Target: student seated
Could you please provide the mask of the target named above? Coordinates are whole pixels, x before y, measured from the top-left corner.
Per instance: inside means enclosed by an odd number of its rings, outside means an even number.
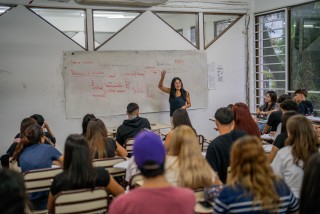
[[[300,113],[304,115],[312,115],[313,113],[313,106],[311,102],[307,100],[306,99],[308,95],[308,92],[304,89],[297,89],[294,94],[294,99],[298,104],[298,113]]]
[[[31,116],[30,117],[36,120],[38,125],[42,127],[44,132],[45,139],[45,143],[55,145],[56,143],[56,139],[47,122],[42,115],[38,114],[34,114]]]
[[[75,134],[69,136],[66,140],[64,152],[64,157],[63,172],[55,176],[50,191],[48,201],[48,210],[52,212],[53,210],[53,204],[54,196],[63,191],[80,189],[100,187],[104,187],[114,195],[116,196],[124,193],[124,190],[104,168],[94,168],[92,164],[92,160],[90,156],[90,152],[88,144],[86,140],[82,135]]]
[[[279,150],[276,155],[271,165],[273,169],[275,174],[283,178],[297,198],[300,198],[300,193],[304,171],[305,165],[311,155],[315,153],[319,153],[319,145],[320,143],[311,123],[305,116],[299,114],[291,117],[288,121],[286,125],[287,129],[288,137],[285,143],[287,145]]]
[[[112,203],[108,212],[110,214],[139,214],[162,213],[187,214],[194,214],[195,200],[195,196],[192,190],[179,187],[174,187],[170,185],[164,177],[165,151],[163,144],[159,136],[154,133],[147,131],[143,131],[135,137],[135,142],[133,150],[134,159],[143,177],[143,185],[130,191],[126,194],[115,198]]]
[[[50,145],[44,143],[44,135],[42,127],[37,124],[26,127],[25,136],[21,140],[13,154],[13,161],[18,161],[21,169],[22,173],[26,172],[30,170],[40,169],[47,168],[51,168],[53,160],[62,165],[63,163],[63,157],[61,153],[54,147]],[[48,197],[48,190],[43,192],[31,193],[29,196],[35,210],[41,210],[46,208],[47,201]]]
[[[191,127],[195,133],[196,134],[197,134],[195,130],[192,126],[188,113],[186,109],[178,109],[173,112],[172,119],[173,130],[172,130],[166,135],[165,142],[165,147],[167,152],[168,152],[170,145],[171,137],[174,129],[179,126],[182,125],[187,125]]]
[[[82,134],[85,138],[86,137],[86,133],[88,124],[89,124],[90,120],[96,118],[94,114],[87,114],[83,117],[82,124]]]
[[[276,111],[278,109],[277,102],[277,95],[275,91],[268,91],[265,96],[265,100],[264,98],[265,103],[257,108],[256,113],[261,116],[264,117],[268,115],[272,112]]]
[[[213,184],[217,185],[222,184],[217,175],[212,169],[206,160],[201,153],[198,139],[194,131],[190,126],[184,125],[180,125],[174,129],[171,140],[168,154],[166,158],[165,170],[166,168],[165,177],[169,183],[176,186],[187,187],[195,190],[195,189],[207,187],[212,186]]]
[[[223,183],[226,183],[227,174],[227,170],[229,166],[230,154],[232,144],[239,138],[248,134],[242,130],[233,130],[234,124],[234,115],[232,111],[228,108],[223,107],[218,109],[215,114],[215,123],[218,129],[220,136],[216,137],[209,145],[206,154],[206,158],[208,162],[211,166],[213,170],[214,170],[218,173],[219,177]]]
[[[320,181],[319,183],[320,177],[320,154],[316,153],[316,154],[312,155],[308,161],[306,166],[301,190],[300,199],[300,214],[319,214],[320,210]]]
[[[279,213],[281,214],[298,212],[299,205],[298,201],[285,182],[280,179],[273,173],[261,144],[261,140],[259,138],[251,136],[246,136],[237,140],[233,145],[231,151],[231,170],[226,184],[215,201],[214,209],[214,213],[267,213]]]
[[[235,103],[232,108],[232,110],[234,114],[234,129],[236,130],[240,130],[244,131],[249,135],[260,137],[260,132],[258,126],[252,117],[248,107],[245,103],[240,103],[242,102],[238,103]]]
[[[118,127],[116,135],[116,141],[122,146],[124,146],[126,140],[133,137],[142,130],[145,129],[151,129],[148,119],[140,117],[139,114],[139,106],[135,103],[129,103],[127,107],[127,111],[128,119],[124,120],[122,124]]]
[[[20,128],[20,133],[16,135],[16,136],[13,142],[8,149],[6,153],[2,156],[1,157],[1,163],[2,167],[9,167],[9,161],[10,157],[12,157],[15,150],[17,146],[20,142],[23,137],[25,137],[25,131],[28,126],[33,125],[38,123],[34,120],[35,119],[28,117],[30,118],[25,118],[21,121]]]
[[[90,121],[87,128],[86,136],[89,146],[92,159],[110,158],[113,157],[117,156],[126,157],[128,153],[127,152],[120,144],[111,138],[108,137],[108,135],[106,127],[103,121],[97,118],[94,118],[90,120]]]
[[[26,190],[23,177],[21,174],[12,170],[6,169],[2,169],[0,172],[0,213],[5,214],[31,214],[31,205],[26,193]]]

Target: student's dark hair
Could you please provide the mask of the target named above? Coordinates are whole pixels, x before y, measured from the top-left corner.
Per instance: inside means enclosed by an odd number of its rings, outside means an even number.
[[[13,161],[19,160],[19,157],[23,150],[27,147],[31,145],[37,144],[41,142],[41,138],[44,137],[44,133],[42,128],[41,126],[37,124],[34,124],[27,127],[24,132],[25,135],[22,137],[20,142],[17,146],[13,154]]]
[[[94,114],[87,114],[83,117],[82,126],[82,135],[85,136],[86,136],[87,127],[89,122],[90,122],[91,119],[96,118]]]
[[[224,125],[227,125],[231,123],[234,119],[234,114],[232,110],[232,107],[231,109],[227,107],[222,107],[220,108],[216,111],[215,116],[214,116],[216,120],[220,123]]]
[[[269,95],[271,99],[271,104],[266,105],[266,109],[262,109],[265,111],[269,111],[273,109],[272,108],[276,105],[277,99],[277,95],[275,91],[267,91],[266,95],[267,94],[269,94]]]
[[[77,189],[85,187],[86,188],[94,188],[96,177],[97,176],[92,164],[92,160],[89,147],[87,141],[84,136],[77,134],[73,134],[68,136],[65,143],[64,156],[64,165],[63,163],[64,172],[63,183],[66,188]]]
[[[280,95],[277,101],[279,104],[286,100],[292,100],[292,97],[291,96],[287,94],[282,94],[284,95]]]
[[[174,84],[176,80],[179,80],[181,83],[181,90],[180,88],[182,98],[184,99],[182,100],[186,100],[187,95],[187,91],[184,90],[182,80],[178,77],[174,77],[171,82],[170,94],[169,98],[170,99],[168,100],[173,99],[175,98],[176,90]]]
[[[138,104],[134,103],[129,103],[127,106],[127,114],[131,114],[138,109],[139,109],[139,108]]]
[[[292,100],[286,100],[284,101],[280,104],[280,108],[286,111],[291,111],[289,110],[296,111],[298,110],[298,104]]]
[[[300,196],[300,214],[319,214],[320,212],[320,181],[319,183],[320,177],[320,154],[316,153],[311,156],[308,161],[305,168],[301,191]]]
[[[156,177],[160,175],[163,175],[165,171],[164,167],[164,163],[163,163],[159,165],[154,169],[152,169],[155,164],[158,165],[154,162],[156,161],[146,161],[143,165],[142,167],[138,167],[141,172],[142,175],[147,178],[152,178]],[[150,166],[151,169],[147,169],[145,168],[150,168],[147,166]]]
[[[172,117],[173,128],[175,128],[181,125],[186,125],[190,126],[196,135],[197,135],[197,133],[195,129],[194,129],[192,125],[186,109],[176,109],[173,114]]]
[[[308,93],[306,89],[298,89],[294,92],[294,96],[296,94],[303,94],[306,98],[308,95]]]
[[[30,117],[26,118],[25,118],[21,121],[20,130],[20,138],[21,138],[25,135],[24,133],[27,127],[31,125],[37,124],[36,120]]]
[[[290,111],[285,112],[282,116],[281,123],[281,133],[285,133],[287,132],[286,129],[286,124],[289,118],[293,116],[299,114],[295,111],[290,110]]]
[[[42,126],[43,125],[45,120],[43,116],[39,114],[34,114],[30,117],[34,119],[35,119],[38,125]]]
[[[2,169],[0,172],[0,202],[1,200],[0,207],[0,213],[3,214],[25,214],[27,210],[31,208],[31,205],[28,199],[26,192],[23,176],[19,173],[9,169]]]

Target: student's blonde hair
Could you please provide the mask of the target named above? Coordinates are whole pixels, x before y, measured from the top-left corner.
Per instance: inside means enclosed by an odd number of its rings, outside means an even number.
[[[262,207],[266,210],[276,212],[280,204],[280,200],[275,188],[275,184],[278,180],[278,179],[273,172],[261,144],[261,140],[259,138],[252,136],[246,136],[237,140],[233,145],[231,151],[231,171],[227,183],[228,184],[235,187],[238,185],[240,185],[251,194],[252,194],[254,203],[253,205],[259,202],[261,202]]]
[[[198,139],[193,129],[186,125],[182,125],[175,128],[172,134],[168,155],[177,156],[178,160],[179,169],[178,178],[178,185],[194,189],[203,187],[212,186],[214,177],[213,171],[208,163],[204,157],[202,156]]]
[[[292,150],[293,160],[295,164],[298,164],[301,159],[305,165],[311,155],[318,152],[319,146],[319,140],[317,134],[314,129],[310,121],[303,115],[296,115],[289,118],[286,125],[288,137],[285,143],[287,145],[292,145]]]

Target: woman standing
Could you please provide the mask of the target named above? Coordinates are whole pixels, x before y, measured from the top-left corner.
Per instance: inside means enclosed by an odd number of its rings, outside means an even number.
[[[104,168],[94,168],[90,156],[90,152],[87,141],[82,135],[75,134],[69,136],[66,141],[64,154],[65,156],[63,168],[63,172],[55,176],[51,187],[49,196],[48,201],[48,210],[52,212],[53,208],[53,201],[55,195],[62,191],[90,188],[92,189],[96,187],[105,187],[109,191],[110,191],[116,196],[120,194],[124,193],[124,190]]]
[[[239,139],[233,144],[231,152],[231,171],[227,180],[227,184],[222,190],[217,199],[215,200],[214,213],[279,213],[283,214],[288,213],[293,213],[297,211],[299,207],[298,201],[284,181],[275,176],[271,168],[261,144],[261,140],[259,138],[251,136],[246,136]]]
[[[166,73],[165,69],[162,72],[161,70],[161,78],[158,84],[158,88],[162,91],[169,94],[170,113],[170,117],[172,118],[173,112],[177,109],[185,109],[191,107],[190,93],[183,89],[183,84],[180,78],[178,77],[173,78],[171,82],[171,88],[163,87],[163,83]]]

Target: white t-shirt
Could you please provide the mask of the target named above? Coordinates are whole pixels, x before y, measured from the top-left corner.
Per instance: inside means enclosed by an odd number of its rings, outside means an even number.
[[[274,159],[271,165],[273,169],[275,174],[281,177],[287,184],[293,193],[297,198],[300,198],[300,194],[303,178],[304,173],[303,168],[304,164],[301,160],[298,164],[298,165],[293,162],[292,150],[292,146],[286,146],[279,150]]]

